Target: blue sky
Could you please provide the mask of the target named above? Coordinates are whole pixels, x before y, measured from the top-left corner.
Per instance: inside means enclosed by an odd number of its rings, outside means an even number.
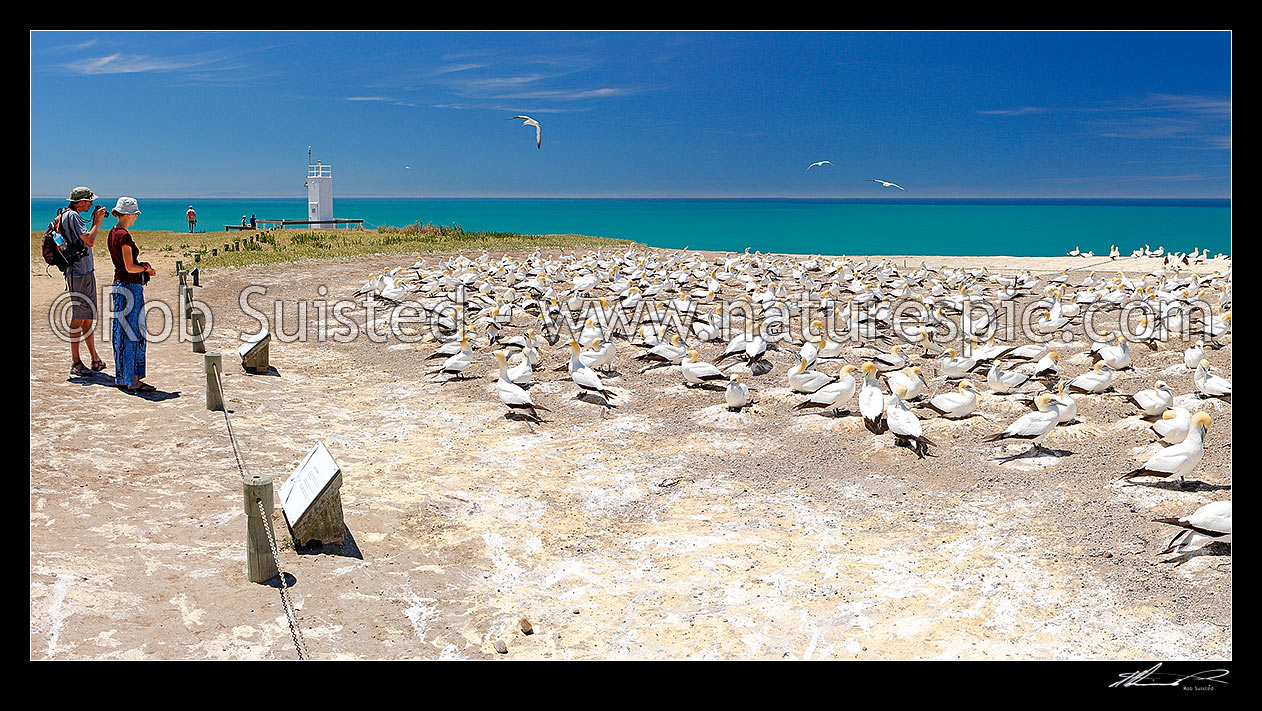
[[[104,195],[183,197],[303,195],[307,149],[334,168],[334,193],[344,196],[1123,197],[1230,197],[1231,34],[1226,32],[818,32],[545,33],[541,32],[35,32],[31,33],[31,196],[60,196],[81,183]],[[528,114],[542,123],[543,148],[536,150],[533,129],[507,117]],[[903,194],[867,181],[889,179],[909,189]],[[834,164],[803,170],[820,159]]]

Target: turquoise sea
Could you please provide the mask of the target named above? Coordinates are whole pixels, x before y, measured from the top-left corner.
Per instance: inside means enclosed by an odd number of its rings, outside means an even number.
[[[535,234],[568,233],[628,239],[660,247],[728,251],[755,250],[784,253],[1056,256],[1075,248],[1106,256],[1112,243],[1126,255],[1145,244],[1177,251],[1207,248],[1213,253],[1231,253],[1231,200],[913,199],[566,199],[334,198],[334,215],[339,218],[362,218],[367,228],[414,223],[457,224],[470,231],[496,231]],[[188,230],[184,212],[191,203],[199,213],[198,231],[223,231],[224,224],[240,224],[242,215],[263,219],[305,219],[306,196],[289,199],[149,199],[136,195],[143,213],[134,230]],[[31,230],[42,230],[65,200],[32,198]],[[116,197],[97,201],[111,208]]]

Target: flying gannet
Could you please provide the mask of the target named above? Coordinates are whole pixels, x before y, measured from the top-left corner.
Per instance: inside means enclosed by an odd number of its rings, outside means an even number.
[[[523,126],[535,126],[536,132],[537,148],[541,148],[541,124],[534,119],[524,115],[518,115],[505,120],[523,119]]]
[[[880,184],[884,187],[892,187],[897,188],[901,190],[906,191],[906,189],[894,183],[883,180],[877,179],[870,179],[870,182],[876,182]]]

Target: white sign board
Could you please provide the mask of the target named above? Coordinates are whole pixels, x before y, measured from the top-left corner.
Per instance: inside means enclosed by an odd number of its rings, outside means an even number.
[[[261,343],[269,338],[270,334],[268,330],[264,328],[257,334],[249,338],[243,345],[239,347],[238,351],[241,358],[245,358],[249,353]]]
[[[279,494],[286,518],[291,526],[296,524],[315,500],[334,478],[339,475],[340,469],[322,442],[318,442],[301,463],[280,488]]]

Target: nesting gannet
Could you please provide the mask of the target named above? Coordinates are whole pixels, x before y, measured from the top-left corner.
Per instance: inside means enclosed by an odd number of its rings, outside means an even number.
[[[587,368],[598,369],[603,368],[607,370],[613,364],[616,351],[615,346],[612,340],[606,341],[596,337],[591,344],[592,350],[580,353],[580,360]]]
[[[1195,370],[1204,359],[1205,353],[1205,347],[1203,339],[1198,339],[1195,345],[1185,350],[1184,355],[1184,365],[1190,370]]]
[[[681,370],[686,382],[693,385],[716,381],[728,380],[729,376],[711,363],[699,360],[699,353],[695,350],[689,350],[686,355],[687,357],[680,362]]]
[[[1232,383],[1224,378],[1213,374],[1209,370],[1208,360],[1201,360],[1194,374],[1194,381],[1198,390],[1206,397],[1230,397],[1232,393]]]
[[[855,366],[848,364],[843,366],[837,380],[818,389],[805,401],[794,407],[795,410],[816,409],[833,409],[835,415],[840,413],[854,395],[856,390],[856,384],[853,374]]]
[[[570,379],[581,388],[582,393],[589,393],[597,395],[602,398],[604,405],[610,406],[611,392],[605,388],[601,380],[595,371],[585,366],[579,359],[581,345],[577,341],[571,340],[569,344],[572,352],[569,367]]]
[[[948,378],[967,378],[969,374],[978,364],[977,359],[967,356],[958,356],[954,347],[946,349],[939,364],[940,374]]]
[[[1106,345],[1107,333],[1105,342],[1096,342],[1091,349],[1091,356],[1093,360],[1106,362],[1113,370],[1124,369],[1130,365],[1132,360],[1130,349],[1122,333],[1118,331],[1113,335],[1117,345]]]
[[[879,372],[883,372],[901,369],[907,365],[907,359],[901,352],[902,348],[901,344],[895,344],[890,349],[890,353],[879,353],[873,357],[872,361],[877,368]]]
[[[503,350],[496,350],[495,354],[499,367],[499,377],[496,384],[497,394],[501,402],[507,406],[510,412],[526,413],[538,421],[543,421],[535,409],[547,411],[549,409],[534,404],[529,393],[511,379]]]
[[[1046,437],[1057,425],[1060,417],[1059,408],[1052,404],[1052,397],[1050,393],[1041,393],[1034,399],[1038,410],[1022,416],[1012,423],[1002,432],[989,435],[982,439],[987,442],[1005,439],[1017,439],[1031,441],[1033,450],[1048,452],[1041,444],[1042,439]]]
[[[1070,380],[1067,384],[1068,389],[1086,393],[1100,393],[1110,388],[1113,382],[1114,370],[1102,360],[1096,362],[1093,369]]]
[[[1173,389],[1163,381],[1158,380],[1152,389],[1141,390],[1130,396],[1130,400],[1138,407],[1144,415],[1153,417],[1161,415],[1172,406],[1174,397]]]
[[[978,399],[978,391],[971,381],[962,380],[956,391],[943,393],[932,398],[927,402],[921,404],[920,407],[931,409],[943,417],[950,419],[960,419],[968,416],[975,410]]]
[[[1031,374],[1031,377],[1047,380],[1053,379],[1057,377],[1059,373],[1059,355],[1055,352],[1049,352],[1037,362],[1034,370]]]
[[[864,382],[859,394],[860,411],[868,428],[874,432],[878,432],[883,417],[885,400],[876,377],[877,369],[874,363],[869,361],[862,364],[860,369]]]
[[[1014,371],[1001,371],[1002,360],[994,360],[987,375],[987,384],[994,393],[1005,394],[1014,392],[1024,385],[1029,381],[1030,376]]]
[[[793,391],[804,393],[814,393],[826,385],[837,380],[837,377],[809,369],[810,365],[806,358],[799,358],[799,363],[789,370],[787,377],[788,384]]]
[[[1203,455],[1203,438],[1212,423],[1212,419],[1207,413],[1200,411],[1191,416],[1188,434],[1182,442],[1170,446],[1151,457],[1144,465],[1118,478],[1127,480],[1141,476],[1150,476],[1160,478],[1177,476],[1182,484],[1186,475],[1190,473],[1200,461]]]
[[[1179,526],[1182,530],[1173,537],[1163,553],[1181,553],[1192,544],[1228,537],[1232,535],[1232,502],[1228,500],[1203,505],[1189,516],[1174,518],[1155,518],[1154,522]]]
[[[899,440],[907,443],[919,457],[923,458],[929,445],[937,446],[930,440],[924,437],[920,420],[908,407],[905,401],[907,392],[905,387],[901,385],[894,385],[894,392],[887,401],[885,407],[885,417],[888,428]]]
[[[740,382],[740,373],[731,376],[725,391],[725,401],[729,410],[733,410],[738,411],[750,403],[748,387]]]
[[[1161,440],[1169,444],[1177,444],[1183,441],[1186,437],[1190,428],[1191,420],[1191,413],[1184,408],[1176,407],[1165,411],[1160,418],[1152,426],[1153,431],[1159,436]]]
[[[926,392],[928,385],[919,366],[913,366],[899,371],[889,372],[886,377],[887,384],[892,392],[900,384],[905,390],[904,400],[914,400]]]
[[[541,148],[541,124],[536,120],[524,115],[519,115],[505,119],[507,120],[523,119],[523,126],[535,126],[536,132],[537,148]]]

